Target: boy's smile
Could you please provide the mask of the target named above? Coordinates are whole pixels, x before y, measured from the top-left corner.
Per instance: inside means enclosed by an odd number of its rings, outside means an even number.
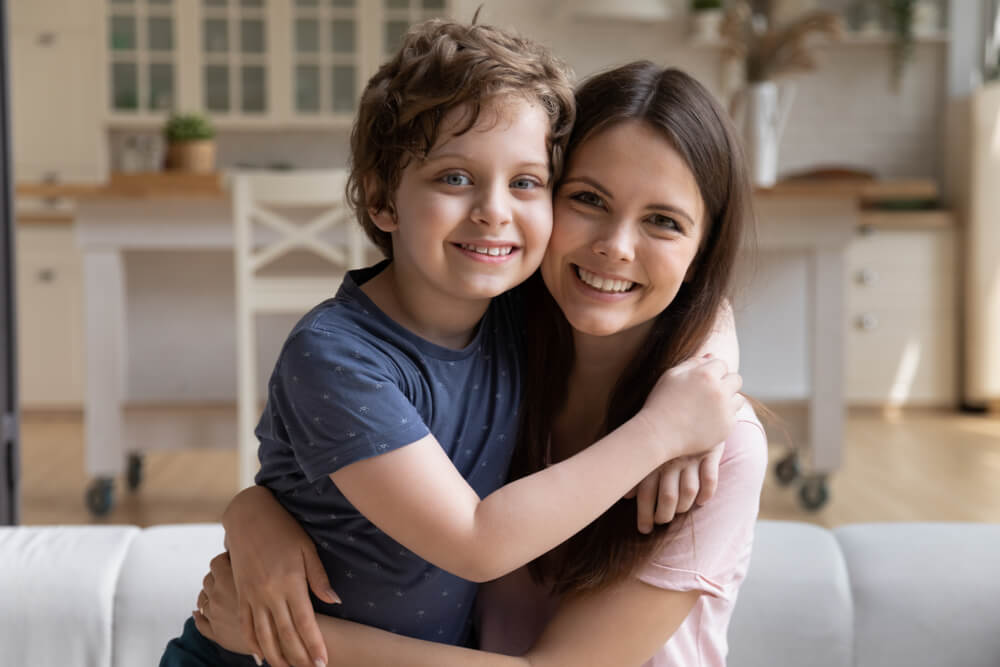
[[[376,226],[392,235],[394,258],[383,280],[391,280],[399,311],[391,315],[427,339],[468,334],[484,313],[490,299],[523,282],[538,268],[551,232],[552,210],[547,142],[549,119],[542,107],[513,95],[483,105],[475,126],[456,135],[467,123],[467,108],[453,109],[441,123],[439,138],[424,160],[414,157],[403,169],[390,209],[370,212]]]

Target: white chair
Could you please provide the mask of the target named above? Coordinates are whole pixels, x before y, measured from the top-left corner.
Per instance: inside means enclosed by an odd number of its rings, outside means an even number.
[[[237,389],[237,416],[240,488],[251,485],[258,467],[257,446],[254,429],[260,414],[260,391],[256,360],[255,315],[263,313],[284,313],[303,314],[321,301],[334,295],[344,270],[362,266],[369,246],[345,200],[346,170],[306,170],[286,172],[236,172],[232,176],[236,289]],[[275,271],[274,262],[292,252],[305,250],[321,259],[322,271],[283,275]],[[288,213],[306,211],[312,216],[304,222]]]

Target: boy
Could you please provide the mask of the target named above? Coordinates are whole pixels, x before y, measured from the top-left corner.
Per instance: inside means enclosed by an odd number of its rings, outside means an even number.
[[[498,577],[556,546],[599,515],[653,469],[674,456],[704,451],[724,438],[718,415],[725,411],[700,379],[678,376],[667,398],[574,458],[502,488],[516,436],[520,385],[520,314],[517,296],[505,293],[532,274],[541,261],[552,225],[551,188],[573,120],[573,98],[567,70],[540,46],[489,27],[432,21],[411,30],[395,58],[380,69],[365,89],[352,136],[352,173],[348,194],[367,233],[388,259],[375,267],[349,273],[336,297],[318,306],[295,326],[282,350],[269,385],[268,402],[259,426],[261,470],[257,478],[297,520],[317,545],[323,566],[344,604],[315,603],[317,611],[432,641],[466,645],[476,582]],[[189,621],[183,637],[169,644],[161,665],[245,663],[202,638]],[[252,617],[259,638],[275,626],[284,634],[300,625],[302,610],[272,609]],[[709,427],[680,439],[666,423],[679,415],[701,414]]]

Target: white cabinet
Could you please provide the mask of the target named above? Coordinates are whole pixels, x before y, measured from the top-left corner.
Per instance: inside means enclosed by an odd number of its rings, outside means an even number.
[[[110,0],[106,6],[108,105],[111,121],[123,124],[161,122],[167,110],[206,111],[220,128],[292,126],[350,126],[363,85],[387,55],[394,52],[402,35],[414,22],[448,13],[447,0]]]
[[[19,381],[22,408],[78,408],[82,407],[84,386],[82,259],[76,244],[72,224],[19,224],[16,233],[16,260]]]
[[[849,403],[875,405],[928,405],[953,406],[957,404],[957,299],[955,231],[951,226],[921,229],[870,229],[858,235],[849,247],[847,258],[847,305],[848,321],[846,390]]]
[[[96,24],[92,15],[79,17],[79,23],[69,23],[66,18],[80,15],[80,8],[89,5],[85,0],[48,0],[42,4],[48,13],[25,11],[34,5],[24,1],[15,3],[10,31],[12,134],[15,181],[20,182],[98,182],[103,180],[103,140],[99,94],[94,84],[98,76],[99,51],[94,36]]]

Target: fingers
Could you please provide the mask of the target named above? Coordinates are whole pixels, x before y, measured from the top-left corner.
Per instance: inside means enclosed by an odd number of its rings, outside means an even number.
[[[743,408],[746,403],[746,398],[743,394],[737,393],[733,396],[732,402],[733,408],[735,412],[738,412],[743,409]]]
[[[659,477],[658,472],[654,472],[646,477],[638,486],[636,497],[637,499],[637,525],[639,532],[646,534],[651,532],[653,528],[653,521],[657,500],[657,491],[659,484]]]
[[[711,450],[707,456],[702,459],[699,467],[700,487],[695,503],[700,506],[703,505],[714,495],[718,485],[718,475],[719,467],[726,443],[722,443]]]
[[[631,499],[635,497],[636,497],[637,492],[638,488],[638,485],[634,486],[632,489],[625,494],[624,498],[627,499]]]
[[[196,610],[192,613],[196,627],[203,636],[215,642],[215,635],[208,619],[202,612]]]
[[[741,375],[737,373],[727,373],[722,378],[722,384],[723,388],[731,393],[736,394],[742,388],[743,380]]]
[[[331,604],[340,604],[341,600],[331,586],[324,567],[315,549],[315,548],[302,550],[307,581],[309,586],[320,599]]]
[[[261,663],[259,656],[264,654],[262,649],[257,639],[253,617],[252,609],[249,604],[244,602],[240,604],[239,618],[242,635],[254,656],[255,661],[259,666]]]
[[[272,611],[272,617],[282,656],[293,665],[312,665],[316,662],[311,657],[292,617],[291,612],[286,604],[282,604]],[[314,613],[312,617],[312,623],[316,625]],[[320,634],[319,643],[322,644],[322,638]],[[319,634],[318,625],[315,634]]]
[[[288,662],[284,659],[277,636],[272,623],[271,615],[267,609],[255,609],[253,616],[254,630],[264,659],[273,667],[290,667]]]
[[[679,496],[679,480],[682,467],[679,462],[674,461],[661,468],[662,472],[658,481],[658,494],[654,519],[657,524],[662,524],[670,522],[677,512]]]
[[[309,658],[307,662],[303,663],[295,662],[295,664],[316,665],[326,665],[328,661],[326,646],[317,622],[315,612],[308,598],[297,600],[295,604],[290,606],[290,610],[296,636],[300,637]],[[286,656],[291,657],[288,651],[284,651]]]
[[[700,462],[695,459],[681,469],[679,477],[679,490],[675,514],[681,514],[689,511],[692,507],[698,494],[700,486],[699,474]]]

